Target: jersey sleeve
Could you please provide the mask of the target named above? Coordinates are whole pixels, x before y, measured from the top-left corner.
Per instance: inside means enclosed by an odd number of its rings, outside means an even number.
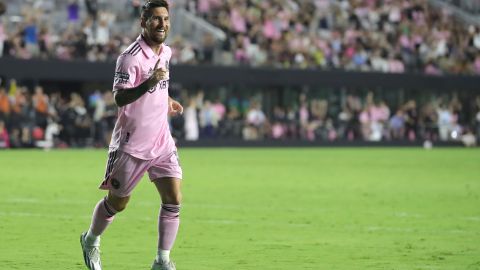
[[[127,54],[123,54],[118,57],[116,65],[115,73],[114,77],[113,90],[116,90],[128,88],[133,88],[136,80],[136,78],[139,73],[139,67],[136,60],[133,55]]]

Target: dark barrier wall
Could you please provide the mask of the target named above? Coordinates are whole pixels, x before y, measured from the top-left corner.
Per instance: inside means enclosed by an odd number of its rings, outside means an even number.
[[[425,88],[443,90],[480,90],[480,76],[428,76],[420,74],[396,74],[332,71],[308,70],[275,69],[239,67],[203,66],[194,66],[176,65],[171,67],[172,82],[186,84],[216,85],[229,84],[254,85],[258,86],[269,85],[289,86],[302,85],[338,87],[376,87],[414,89]],[[115,67],[115,63],[92,63],[84,61],[36,60],[25,60],[9,58],[0,58],[0,76],[6,78],[27,79],[32,80],[71,81],[112,82]]]

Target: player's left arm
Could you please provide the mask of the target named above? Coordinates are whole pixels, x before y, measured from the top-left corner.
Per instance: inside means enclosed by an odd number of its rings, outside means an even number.
[[[175,100],[170,97],[168,97],[168,114],[171,115],[183,114],[183,107],[179,102]],[[168,64],[170,60],[172,53],[171,48],[167,46],[165,46],[166,53],[170,56],[168,56],[168,61],[166,62],[166,66],[167,72],[169,69]]]
[[[168,113],[171,115],[182,114],[183,112],[183,107],[179,102],[175,100],[170,97],[168,99],[168,104],[169,108]]]

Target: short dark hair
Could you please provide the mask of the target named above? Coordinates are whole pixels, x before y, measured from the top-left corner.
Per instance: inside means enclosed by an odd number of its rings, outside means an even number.
[[[165,0],[147,0],[147,1],[142,7],[141,18],[147,19],[152,16],[152,11],[154,8],[163,7],[167,9],[168,12],[169,10],[169,5],[167,1]]]

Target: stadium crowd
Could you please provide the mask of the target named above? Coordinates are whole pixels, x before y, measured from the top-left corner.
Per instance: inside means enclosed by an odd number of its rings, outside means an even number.
[[[480,14],[480,1],[478,0],[440,0],[447,3],[452,4],[457,7],[461,9],[470,14]]]
[[[227,39],[223,42],[219,59],[215,64],[283,67],[288,68],[311,68],[385,72],[395,73],[418,72],[434,75],[449,74],[480,74],[480,28],[456,20],[447,10],[432,8],[426,0],[403,0],[399,1],[385,0],[342,0],[338,1],[320,0],[301,1],[297,0],[185,0],[171,2],[186,9],[221,29],[227,34]],[[36,1],[34,13],[31,5],[20,9],[20,20],[14,23],[4,20],[0,27],[0,55],[24,58],[56,58],[65,60],[84,59],[91,61],[113,61],[138,34],[125,31],[125,25],[137,25],[141,0],[129,0],[129,17],[121,17],[98,4],[96,0],[86,0],[81,6],[77,0],[71,0],[63,12],[67,22],[60,27],[53,27],[52,5],[53,0]],[[215,42],[211,35],[206,34],[203,40],[190,41],[179,37],[172,37],[171,45],[175,48],[172,63],[213,63]]]
[[[178,98],[185,106],[184,114],[170,119],[172,133],[176,139],[194,141],[201,139],[283,140],[332,141],[458,141],[463,140],[474,144],[480,141],[480,95],[473,99],[471,104],[462,103],[456,94],[448,96],[433,96],[426,102],[420,103],[414,100],[408,100],[404,104],[392,105],[377,97],[371,92],[362,97],[349,92],[340,103],[313,97],[305,93],[298,94],[295,101],[288,105],[273,104],[270,108],[263,107],[262,95],[248,96],[227,95],[223,98],[208,98],[202,90],[195,92],[184,89],[178,91]],[[25,86],[17,85],[16,80],[11,80],[7,89],[0,87],[0,147],[45,147],[104,147],[108,145],[116,117],[117,108],[111,91],[95,91],[84,97],[72,91],[68,96],[59,92],[53,92],[47,95],[42,86],[37,86],[32,90]]]
[[[197,0],[191,9],[226,32],[231,39],[225,44],[226,55],[233,51],[233,62],[251,65],[266,65],[282,67],[338,69],[400,73],[407,71],[420,72],[437,75],[447,73],[480,74],[480,28],[473,26],[469,26],[457,21],[445,10],[434,9],[424,0],[381,1],[377,0],[364,1],[356,0],[331,1],[327,0],[301,1],[289,0],[285,1]],[[223,61],[228,62],[227,56]]]
[[[341,0],[337,1],[321,0],[183,0],[171,2],[174,6],[183,8],[221,29],[227,34],[227,39],[221,44],[219,58],[215,60],[215,39],[207,34],[200,40],[194,41],[178,37],[171,37],[171,46],[175,50],[170,63],[242,65],[260,67],[337,69],[394,73],[419,72],[431,75],[454,74],[480,75],[480,27],[465,24],[455,19],[446,10],[433,8],[424,0]],[[221,97],[214,90],[207,93],[197,89],[179,90],[178,98],[185,107],[184,115],[170,119],[172,132],[177,139],[194,141],[204,138],[230,138],[247,140],[372,141],[446,141],[468,139],[474,142],[480,141],[480,95],[466,102],[453,93],[447,96],[433,94],[429,99],[408,100],[401,104],[393,104],[370,92],[358,94],[352,91],[336,101],[326,98],[318,98],[305,92],[298,93],[289,104],[276,103],[266,106],[261,91],[253,96],[226,95]],[[141,0],[121,0],[128,5],[123,14],[116,13],[100,0],[40,1],[0,1],[0,57],[4,57],[99,61],[113,61],[138,34],[133,30],[138,23]],[[45,91],[41,85],[28,87],[11,80],[0,85],[0,147],[77,147],[82,146],[103,147],[107,145],[115,122],[117,109],[111,91],[94,91],[88,95],[65,91]],[[17,10],[18,16],[9,15],[7,10]],[[54,5],[61,3],[66,7],[61,10]],[[2,16],[6,8],[8,16]]]

